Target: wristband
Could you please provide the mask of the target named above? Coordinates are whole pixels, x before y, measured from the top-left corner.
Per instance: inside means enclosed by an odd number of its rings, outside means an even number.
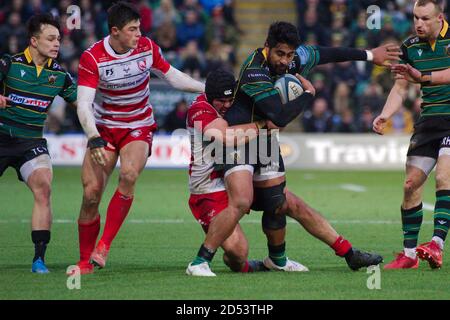
[[[428,72],[422,72],[421,75],[421,84],[426,85],[431,85],[432,83],[432,72],[430,71],[426,71]]]
[[[107,146],[107,142],[101,137],[95,137],[90,139],[89,139],[87,144],[89,149],[102,148],[106,147]]]
[[[373,61],[374,56],[373,55],[372,51],[368,50],[365,50],[367,55],[367,59],[365,60],[369,61]]]

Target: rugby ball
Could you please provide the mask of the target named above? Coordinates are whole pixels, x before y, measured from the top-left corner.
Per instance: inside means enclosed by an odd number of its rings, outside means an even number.
[[[284,104],[295,99],[303,94],[304,90],[302,86],[300,81],[293,75],[289,74],[285,74],[276,81],[274,85],[275,89],[279,92],[281,99],[282,103]]]

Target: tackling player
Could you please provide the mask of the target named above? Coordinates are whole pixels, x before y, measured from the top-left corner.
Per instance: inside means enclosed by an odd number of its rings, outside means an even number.
[[[232,103],[235,85],[235,79],[232,73],[219,69],[208,74],[205,85],[205,94],[198,96],[189,109],[187,116],[187,127],[190,133],[191,149],[191,161],[189,169],[189,178],[190,192],[189,205],[193,215],[201,225],[206,234],[210,225],[217,215],[229,215],[228,198],[223,179],[223,169],[215,166],[215,154],[211,154],[207,150],[214,143],[232,145],[246,143],[252,138],[256,138],[258,132],[261,127],[266,126],[266,121],[261,121],[229,127],[223,116]],[[266,271],[262,261],[248,260],[248,242],[239,224],[237,224],[232,233],[221,245],[224,251],[223,259],[226,265],[235,272],[243,272]],[[187,275],[202,276],[216,276],[208,267],[207,262],[201,261],[197,265],[194,261],[186,270]],[[239,130],[248,134],[238,134]],[[209,150],[213,153],[219,150]]]
[[[35,250],[31,271],[35,273],[49,273],[48,269],[45,264],[45,252],[51,237],[52,212],[51,205],[52,166],[46,141],[43,137],[43,129],[49,108],[54,98],[59,95],[69,103],[76,104],[76,86],[69,73],[62,69],[56,59],[60,46],[60,34],[58,22],[49,14],[31,16],[28,23],[29,46],[22,52],[11,56],[5,55],[0,60],[0,81],[1,85],[0,106],[0,176],[9,167],[15,168],[19,180],[24,181],[33,193],[34,201],[31,223],[31,237]]]
[[[440,268],[442,264],[442,256],[444,244],[450,224],[450,84],[447,80],[445,84],[438,84],[427,82],[421,82],[422,99],[420,119],[416,122],[407,155],[403,201],[400,209],[401,213],[404,239],[403,244],[404,248],[391,263],[386,265],[384,269],[400,269],[417,268],[419,264],[418,258],[428,261],[431,268]],[[416,34],[404,41],[401,48],[403,53],[402,60],[425,74],[431,71],[445,73],[450,66],[450,53],[449,46],[450,32],[448,22],[444,19],[443,6],[443,0],[417,0],[414,7],[414,23]],[[436,200],[434,212],[434,231],[432,240],[417,247],[418,237],[423,218],[422,199],[423,186],[434,167],[436,167]],[[408,82],[398,77],[388,97],[382,112],[373,122],[373,129],[377,134],[382,134],[386,123],[401,107],[407,93]]]
[[[152,137],[156,126],[150,101],[149,83],[151,70],[171,84],[175,88],[192,92],[204,92],[204,84],[191,78],[170,65],[163,57],[160,49],[154,41],[140,35],[140,14],[133,5],[123,2],[118,2],[108,9],[109,36],[96,43],[84,52],[80,58],[78,92],[79,101],[78,116],[88,139],[88,147],[82,167],[83,199],[78,222],[80,259],[78,263],[82,274],[93,272],[93,264],[101,268],[105,266],[110,246],[126,217],[133,201],[135,184],[151,153]],[[95,247],[100,228],[99,204],[108,179],[119,158],[121,163],[118,186],[108,206],[104,231],[97,245]],[[96,91],[101,95],[102,105],[93,104]]]

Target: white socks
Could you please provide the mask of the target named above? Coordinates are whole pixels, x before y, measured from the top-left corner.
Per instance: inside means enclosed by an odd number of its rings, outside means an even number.
[[[404,250],[405,256],[406,256],[412,259],[416,259],[416,249],[415,247],[413,248],[404,248]]]
[[[436,242],[439,246],[441,249],[442,250],[443,250],[444,244],[444,240],[441,238],[437,236],[433,236],[432,239],[432,241]]]

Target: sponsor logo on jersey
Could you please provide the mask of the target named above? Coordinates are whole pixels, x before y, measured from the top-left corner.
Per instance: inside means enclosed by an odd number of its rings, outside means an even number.
[[[123,67],[123,71],[126,73],[129,73],[130,69],[130,68],[129,64],[125,64]]]
[[[417,51],[420,57],[422,56],[423,51],[424,50],[420,49]]]
[[[9,97],[11,101],[15,103],[24,105],[37,107],[42,109],[45,110],[50,105],[50,101],[42,100],[33,98],[25,97],[18,95],[14,94],[10,94]]]
[[[114,72],[113,68],[109,69],[106,69],[105,72],[105,77],[109,77],[113,76]]]
[[[57,76],[52,74],[48,76],[48,80],[49,84],[53,85],[54,84],[55,84],[57,77]]]
[[[24,70],[21,70],[20,72],[21,74],[22,79],[26,73]]]
[[[138,68],[142,71],[145,71],[147,68],[146,61],[145,59],[141,59],[137,61]]]

